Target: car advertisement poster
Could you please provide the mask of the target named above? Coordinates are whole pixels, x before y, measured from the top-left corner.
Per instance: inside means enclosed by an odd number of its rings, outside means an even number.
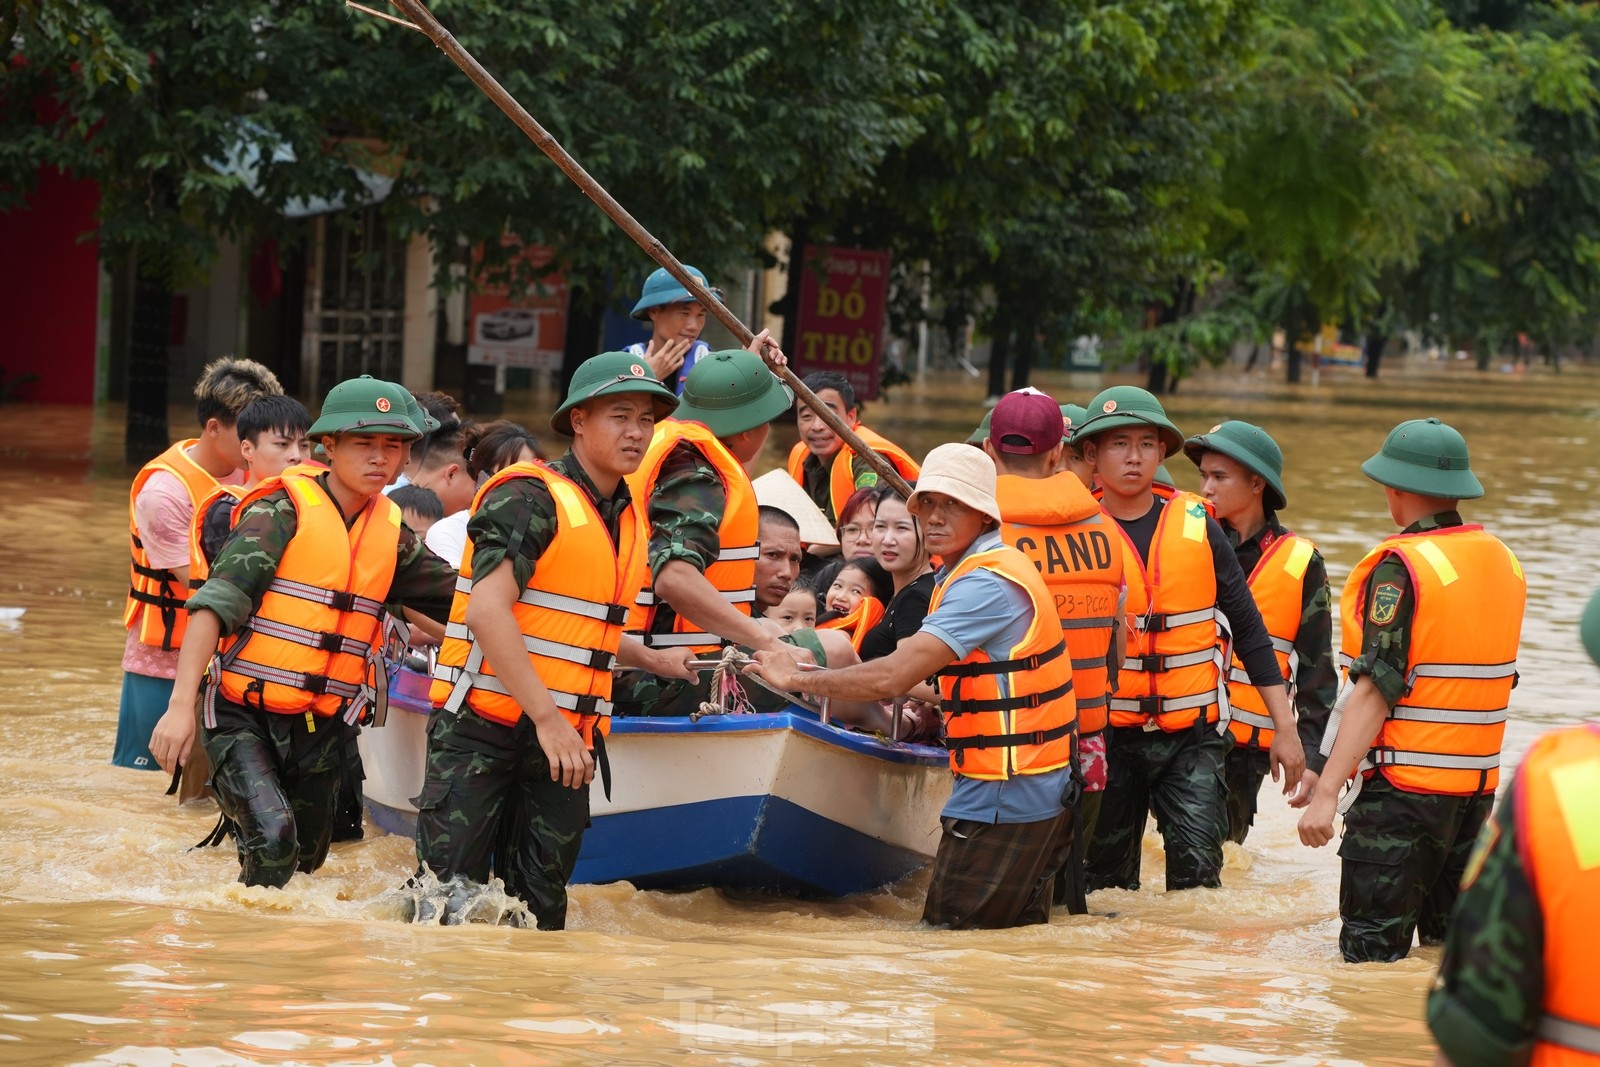
[[[850,382],[859,400],[875,399],[879,393],[880,359],[883,349],[890,256],[885,252],[843,248],[806,246],[800,273],[799,317],[795,351],[788,354],[794,372],[801,376],[823,369],[842,373]]]
[[[470,329],[467,359],[468,364],[549,370],[561,366],[566,325],[567,289],[561,272],[533,276],[553,260],[553,251],[539,246],[524,247],[505,273],[514,279],[526,279],[505,284],[483,283],[469,301]],[[514,238],[506,238],[506,244],[517,245]]]

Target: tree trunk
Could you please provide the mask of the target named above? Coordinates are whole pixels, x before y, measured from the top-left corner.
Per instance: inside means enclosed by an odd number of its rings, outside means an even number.
[[[1248,373],[1253,370],[1259,358],[1261,351],[1261,344],[1257,341],[1253,346],[1243,372]]]
[[[812,228],[809,216],[803,216],[795,221],[790,231],[791,243],[787,276],[787,288],[783,297],[770,306],[770,311],[782,317],[783,322],[780,343],[784,352],[791,355],[798,353],[799,300],[802,282],[802,271],[806,269],[804,257],[805,246],[809,242]],[[759,332],[759,323],[749,324]]]
[[[599,352],[604,313],[603,302],[593,296],[590,287],[582,286],[570,290],[559,387],[560,395],[564,396],[576,369],[584,362]]]
[[[1147,391],[1157,396],[1162,395],[1168,391],[1169,385],[1169,370],[1166,364],[1158,359],[1152,358],[1148,371],[1146,387]]]
[[[1011,354],[1014,326],[1002,299],[993,316],[991,350],[989,366],[987,397],[999,398],[1005,391],[1005,373]]]
[[[1476,340],[1475,366],[1478,371],[1485,372],[1489,370],[1496,350],[1496,346],[1493,340],[1488,338],[1480,338]]]
[[[128,360],[127,414],[125,432],[125,456],[128,463],[141,466],[165,450],[170,442],[167,415],[169,344],[171,333],[172,298],[170,282],[142,264],[136,275],[131,312]]]
[[[1375,331],[1368,331],[1364,338],[1363,349],[1365,378],[1374,379],[1378,378],[1380,363],[1389,338],[1385,335]]]
[[[1016,358],[1012,369],[1011,390],[1016,391],[1028,386],[1031,370],[1036,361],[1039,346],[1037,324],[1030,318],[1025,317],[1017,326]]]

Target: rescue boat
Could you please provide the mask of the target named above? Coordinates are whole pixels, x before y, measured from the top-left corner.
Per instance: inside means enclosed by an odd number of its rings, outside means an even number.
[[[947,753],[941,748],[895,742],[831,725],[807,709],[792,705],[775,713],[614,720],[606,748],[611,768],[611,796],[606,797],[598,775],[591,786],[592,825],[585,834],[573,880],[576,884],[626,881],[645,889],[729,888],[814,898],[846,896],[892,884],[931,861],[939,838],[939,814],[952,788]],[[429,707],[427,675],[401,667],[392,676],[387,724],[362,730],[359,741],[366,777],[364,792],[370,819],[386,832],[412,836],[422,783]]]

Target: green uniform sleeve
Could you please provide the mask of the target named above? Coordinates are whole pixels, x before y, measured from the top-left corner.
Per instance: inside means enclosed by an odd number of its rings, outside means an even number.
[[[471,568],[475,580],[489,574],[505,560],[510,559],[518,588],[526,587],[534,572],[536,562],[553,541],[557,530],[557,514],[553,498],[545,484],[536,478],[517,478],[501,484],[487,494],[469,520],[468,533],[472,547]]]
[[[1447,935],[1440,970],[1427,1002],[1427,1022],[1444,1053],[1456,1067],[1505,1067],[1527,1063],[1542,1008],[1544,990],[1542,914],[1516,844],[1515,785],[1481,831]]]
[[[681,445],[665,458],[648,506],[652,529],[647,556],[653,581],[670,560],[684,560],[704,574],[721,552],[719,531],[726,504],[726,491],[715,468],[693,446]]]
[[[858,489],[876,487],[880,481],[880,477],[865,459],[857,455],[851,454],[851,466],[854,488]]]
[[[1331,599],[1325,564],[1319,552],[1313,551],[1302,581],[1302,614],[1295,642],[1297,662],[1295,678],[1295,696],[1298,734],[1306,756],[1308,769],[1320,775],[1326,762],[1319,750],[1337,692],[1337,678],[1332,651],[1332,622]]]
[[[297,514],[287,492],[279,490],[250,505],[242,515],[216,557],[206,583],[187,601],[190,612],[204,608],[212,611],[221,619],[223,636],[234,633],[254,611],[273,577],[287,547],[297,530]]]
[[[1370,575],[1363,599],[1365,606],[1362,618],[1363,633],[1360,653],[1350,668],[1349,675],[1352,682],[1360,676],[1369,676],[1391,709],[1404,694],[1411,625],[1416,606],[1409,572],[1400,557],[1390,554],[1376,565]]]
[[[457,573],[449,563],[427,549],[423,541],[409,527],[401,524],[395,572],[388,599],[388,604],[407,607],[437,621],[447,621],[454,592]]]

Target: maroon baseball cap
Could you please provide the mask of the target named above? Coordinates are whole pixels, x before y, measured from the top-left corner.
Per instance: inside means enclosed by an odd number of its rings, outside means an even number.
[[[1005,394],[993,410],[989,430],[989,439],[997,451],[1011,454],[1036,455],[1046,453],[1061,443],[1063,435],[1063,422],[1060,407],[1048,394],[1029,388]]]

